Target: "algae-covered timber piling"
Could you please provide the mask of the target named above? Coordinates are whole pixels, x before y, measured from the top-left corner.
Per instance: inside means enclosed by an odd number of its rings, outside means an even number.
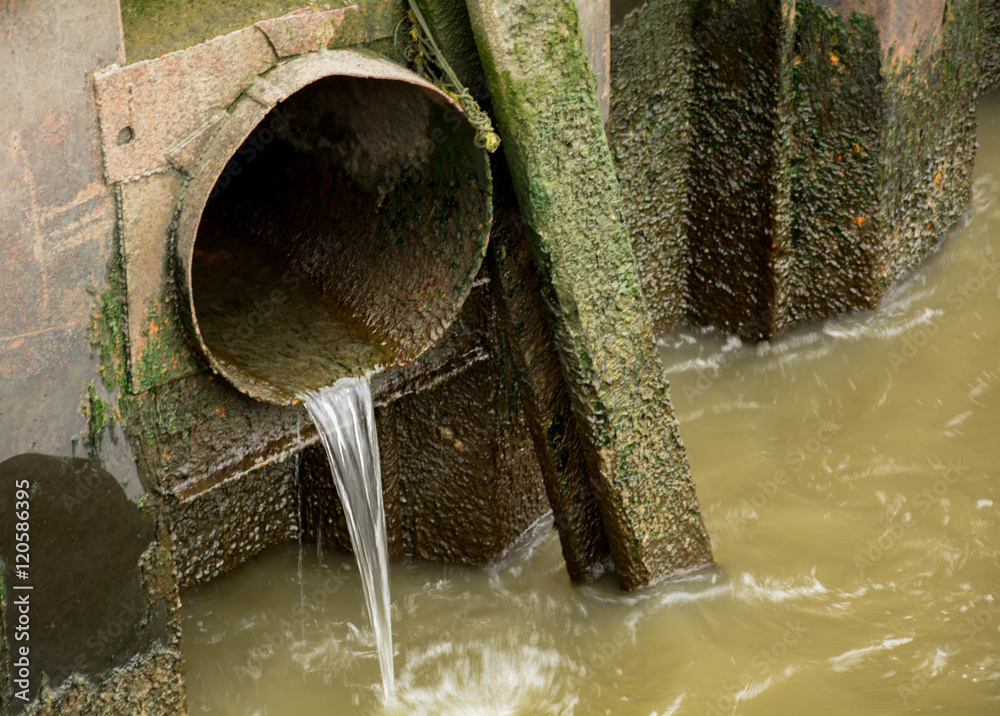
[[[980,52],[986,74],[990,32],[977,30],[996,21],[988,4],[960,0],[914,3],[877,0],[866,2],[756,0],[752,3],[651,0],[623,18],[612,34],[612,105],[609,133],[622,184],[625,212],[658,332],[685,323],[714,326],[749,340],[769,339],[796,324],[872,307],[927,254],[964,211],[970,196]]]
[[[518,4],[487,0],[470,0],[468,6],[528,239],[541,275],[560,358],[587,459],[592,467],[592,482],[621,586],[631,590],[678,570],[710,562],[709,541],[698,511],[694,490],[639,284],[635,261],[624,225],[620,221],[621,199],[595,96],[595,81],[585,55],[574,5],[555,0]]]
[[[980,68],[981,74],[980,87],[983,92],[1000,89],[1000,0],[979,0],[980,20]]]

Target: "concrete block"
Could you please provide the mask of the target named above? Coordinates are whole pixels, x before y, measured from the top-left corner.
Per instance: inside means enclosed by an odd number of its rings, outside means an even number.
[[[168,522],[175,547],[176,578],[181,589],[210,581],[236,568],[268,547],[296,539],[298,534],[297,460],[285,460],[250,472],[240,479],[219,483],[189,500],[178,502],[169,499],[164,509],[169,515]]]
[[[622,18],[622,25],[612,34],[610,75],[612,100],[608,134],[623,198],[623,215],[637,260],[643,292],[656,333],[663,334],[686,319],[687,288],[691,259],[688,243],[692,225],[690,179],[692,172],[693,77],[691,71],[691,4],[686,2],[650,2],[642,11]]]
[[[129,430],[141,471],[150,491],[186,502],[221,483],[235,480],[251,472],[287,458],[318,439],[306,412],[301,406],[280,407],[255,401],[246,397],[221,378],[204,372],[154,388],[137,397],[129,415]]]
[[[981,34],[980,65],[981,76],[980,85],[981,90],[985,92],[1000,88],[1000,0],[979,0],[980,30]]]

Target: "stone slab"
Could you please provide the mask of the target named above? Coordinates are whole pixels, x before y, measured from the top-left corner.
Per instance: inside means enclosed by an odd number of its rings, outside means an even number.
[[[694,158],[692,136],[691,5],[683,2],[651,2],[639,12],[625,16],[611,34],[611,103],[608,136],[614,156],[623,199],[624,217],[639,267],[643,293],[657,334],[665,333],[686,320],[688,281],[691,259],[688,242],[692,222],[690,180]]]

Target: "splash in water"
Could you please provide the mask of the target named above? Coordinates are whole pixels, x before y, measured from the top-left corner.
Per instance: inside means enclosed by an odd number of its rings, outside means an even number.
[[[382,492],[379,454],[370,385],[366,378],[344,378],[330,386],[303,396],[305,405],[318,430],[326,449],[337,490],[344,508],[349,532],[361,574],[364,593],[374,630],[380,663],[384,698],[388,702],[395,699],[393,658],[388,571],[387,537]]]

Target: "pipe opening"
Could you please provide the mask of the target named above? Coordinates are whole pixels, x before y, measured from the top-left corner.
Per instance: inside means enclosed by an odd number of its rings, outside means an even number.
[[[252,131],[220,174],[205,205],[190,257],[192,314],[196,333],[212,365],[238,388],[258,399],[285,405],[307,390],[316,390],[340,378],[414,360],[438,339],[458,313],[483,258],[491,211],[488,164],[483,152],[474,146],[474,131],[445,95],[424,85],[403,81],[351,76],[331,76],[311,83],[275,107]]]

